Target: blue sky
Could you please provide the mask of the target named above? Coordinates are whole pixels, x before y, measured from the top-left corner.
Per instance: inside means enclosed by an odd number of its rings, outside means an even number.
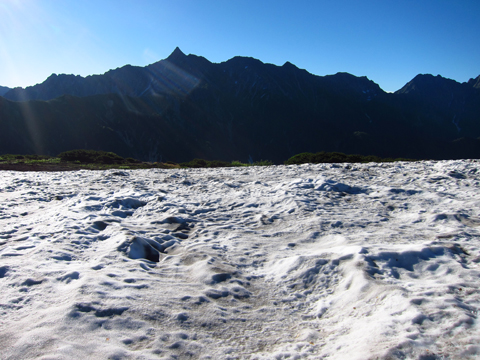
[[[396,91],[419,73],[437,74],[462,82],[480,75],[480,0],[338,0],[334,1],[270,0],[75,0],[0,0],[0,85],[12,87],[33,85],[43,81],[52,73],[83,75],[99,74],[126,64],[143,66],[165,58],[178,46],[185,52],[202,56],[213,62],[223,62],[237,55],[253,57],[265,62],[281,65],[288,61],[316,75],[323,75],[346,72],[359,76],[366,76],[377,83],[386,91]]]

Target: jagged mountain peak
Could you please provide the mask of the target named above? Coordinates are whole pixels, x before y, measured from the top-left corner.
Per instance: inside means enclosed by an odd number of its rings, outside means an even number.
[[[181,49],[177,46],[174,50],[166,59],[167,60],[174,63],[180,60],[184,60],[187,56],[186,54],[181,51]]]
[[[292,69],[300,69],[297,66],[288,61],[286,61],[282,66],[283,68]]]
[[[227,65],[236,67],[239,66],[244,66],[242,67],[249,66],[260,66],[265,65],[263,62],[257,59],[252,57],[240,56],[236,56],[222,63]]]
[[[151,65],[147,66],[147,69],[157,71],[166,67],[169,68],[172,64],[181,69],[185,71],[190,75],[200,78],[203,77],[203,73],[213,64],[204,57],[191,54],[187,55],[181,51],[179,47],[176,47],[174,51],[165,59],[157,62]]]
[[[480,75],[475,78],[471,78],[467,83],[474,88],[479,89],[480,89]]]
[[[69,74],[60,74],[52,73],[45,81],[45,82],[52,81],[54,81],[58,79],[67,78],[79,78],[77,79],[83,78],[83,77],[79,75]]]
[[[353,91],[359,94],[365,94],[366,99],[370,100],[374,97],[380,94],[383,94],[384,92],[377,83],[369,79],[365,76],[356,76],[347,72],[338,72],[333,75],[328,75],[324,77],[326,81],[333,85],[330,85],[339,89]]]
[[[365,76],[356,76],[350,73],[346,72],[338,72],[335,74],[331,75],[327,75],[324,77],[329,78],[341,79],[344,81],[367,82],[374,82],[370,80]]]
[[[443,88],[447,88],[461,86],[461,84],[451,79],[443,77],[440,75],[435,76],[431,74],[418,74],[410,81],[404,86],[400,89],[395,92],[405,94],[415,92],[437,92]]]
[[[292,66],[296,67],[295,65],[288,61],[287,61],[281,66],[284,67],[292,67]]]

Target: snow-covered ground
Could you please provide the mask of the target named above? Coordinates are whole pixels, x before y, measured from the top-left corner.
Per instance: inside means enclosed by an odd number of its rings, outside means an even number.
[[[480,327],[477,319],[480,305],[480,164],[474,160],[383,164],[338,164],[211,169],[111,171],[85,171],[54,173],[1,171],[0,184],[0,359],[405,359],[472,359],[480,357]]]

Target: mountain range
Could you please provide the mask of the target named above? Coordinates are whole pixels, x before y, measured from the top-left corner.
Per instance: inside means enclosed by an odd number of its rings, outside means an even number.
[[[122,156],[151,161],[186,161],[195,158],[248,161],[269,160],[279,163],[300,152],[336,151],[366,155],[428,159],[480,158],[480,76],[463,83],[430,74],[418,75],[395,93],[387,93],[371,80],[346,73],[323,76],[314,75],[288,62],[281,66],[266,64],[250,57],[235,57],[223,63],[212,63],[201,56],[186,55],[177,47],[168,58],[144,67],[126,65],[101,75],[81,76],[53,74],[42,83],[26,88],[0,89],[4,93],[0,100],[0,153],[39,154],[55,155],[63,151],[80,148],[113,151]]]

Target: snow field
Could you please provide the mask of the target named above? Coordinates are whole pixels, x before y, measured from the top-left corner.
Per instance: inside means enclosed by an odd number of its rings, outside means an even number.
[[[2,172],[0,183],[0,359],[442,359],[477,358],[480,354],[480,331],[477,319],[480,302],[480,166],[475,160],[380,164],[330,164],[241,168],[120,171],[116,170],[39,173]]]

